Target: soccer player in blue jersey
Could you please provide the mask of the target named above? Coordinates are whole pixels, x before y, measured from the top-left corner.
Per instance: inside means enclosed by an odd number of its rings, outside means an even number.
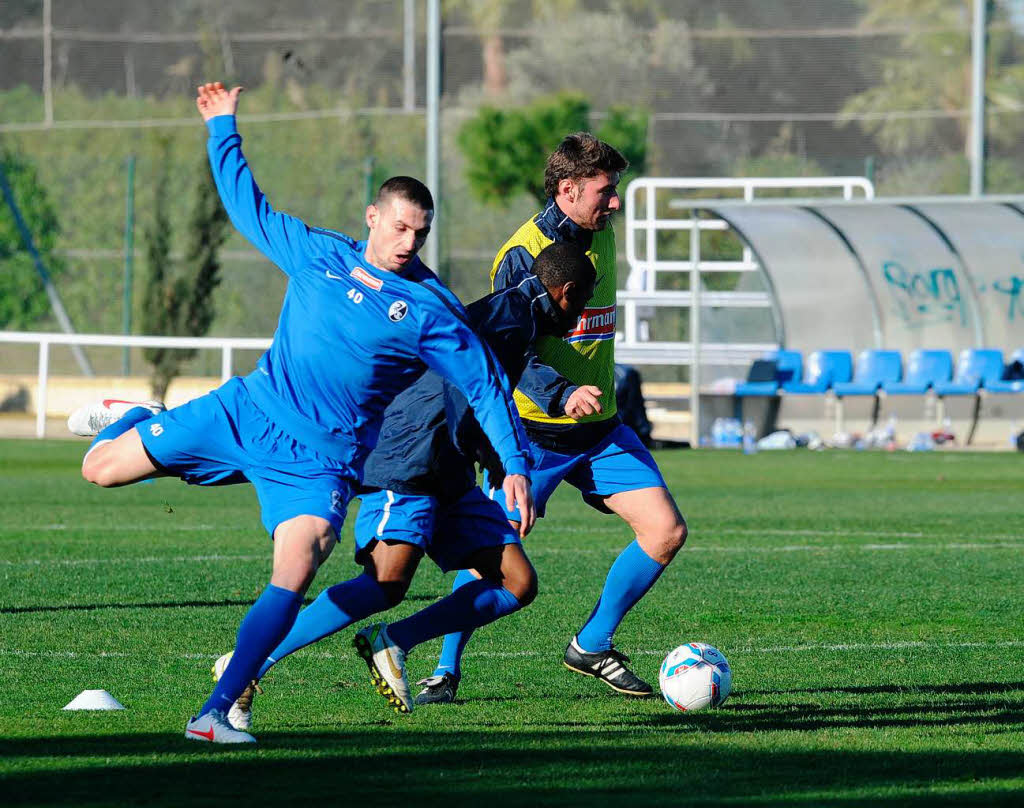
[[[333,547],[367,456],[376,443],[385,406],[429,368],[453,383],[466,397],[505,470],[506,505],[520,507],[526,532],[534,518],[525,447],[520,443],[520,424],[505,392],[507,381],[493,356],[474,333],[459,302],[416,257],[430,230],[434,205],[427,188],[414,179],[401,177],[386,181],[365,216],[370,235],[365,242],[305,223],[274,210],[260,191],[242,153],[234,117],[241,89],[214,83],[199,86],[196,105],[209,131],[208,154],[222,202],[236,227],[290,277],[273,343],[249,376],[232,379],[213,392],[169,411],[107,401],[72,415],[68,425],[80,432],[99,432],[83,460],[83,477],[106,488],[164,475],[177,476],[191,484],[212,485],[250,481],[257,492],[263,523],[274,540],[272,580],[240,624],[234,653],[209,699],[186,725],[185,738],[222,743],[252,743],[254,737],[231,726],[225,714],[294,623],[304,593]]]
[[[355,525],[356,559],[365,568],[362,575],[324,590],[310,606],[301,611],[291,631],[260,668],[257,680],[288,654],[402,601],[424,553],[444,571],[476,569],[480,577],[461,572],[467,585],[457,588],[450,596],[405,619],[389,625],[376,624],[358,632],[355,641],[380,692],[399,713],[412,711],[412,699],[404,673],[405,655],[416,645],[443,634],[443,625],[458,622],[479,626],[529,605],[536,593],[536,574],[502,508],[476,487],[474,458],[486,466],[492,477],[501,474],[501,466],[461,393],[433,371],[426,373],[387,407],[379,441],[364,466],[362,502]],[[593,292],[596,274],[587,256],[573,244],[558,244],[541,251],[530,274],[517,285],[467,305],[468,321],[491,349],[513,384],[520,378],[531,346],[540,335],[565,333],[576,321]],[[233,705],[228,718],[236,728],[247,729],[251,723],[253,684]],[[216,676],[232,657],[224,654],[213,668]]]
[[[619,208],[618,182],[628,163],[617,150],[586,132],[568,135],[548,158],[543,179],[549,198],[545,208],[522,225],[499,250],[490,272],[494,290],[515,286],[528,275],[539,251],[552,243],[572,243],[585,250],[597,269],[598,282],[595,294],[575,326],[562,335],[539,338],[517,387],[515,400],[530,440],[534,459],[531,477],[540,516],[550,495],[563,479],[578,489],[586,502],[604,513],[614,513],[627,523],[637,537],[615,558],[590,617],[569,641],[562,661],[571,671],[597,678],[617,692],[632,696],[650,696],[653,688],[628,668],[628,658],[613,646],[613,635],[623,618],[651,588],[685,542],[688,530],[651,454],[615,413],[614,350],[616,306],[616,245],[610,219]],[[461,658],[469,633],[446,636],[435,674],[415,701],[419,703],[452,701],[461,676]]]

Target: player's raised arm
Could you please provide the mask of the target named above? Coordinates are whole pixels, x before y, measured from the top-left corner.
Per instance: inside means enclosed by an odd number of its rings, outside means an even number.
[[[220,81],[197,86],[196,106],[209,131],[207,147],[212,172],[223,204],[234,226],[266,256],[288,274],[293,274],[307,265],[310,259],[320,253],[319,240],[323,238],[311,232],[309,227],[299,219],[276,211],[270,206],[256,182],[241,148],[242,139],[237,131],[235,115],[243,88],[237,86],[228,91]]]
[[[243,87],[237,86],[227,91],[221,82],[213,82],[197,86],[197,93],[196,104],[204,123],[214,117],[225,115],[235,115],[240,94],[244,91]]]

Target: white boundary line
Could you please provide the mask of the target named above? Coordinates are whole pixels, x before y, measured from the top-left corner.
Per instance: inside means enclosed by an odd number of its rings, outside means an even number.
[[[64,524],[34,525],[0,525],[0,533],[7,532],[57,532],[71,530],[84,530],[97,531],[102,533],[139,531],[138,525],[129,524],[123,525],[105,525],[76,523],[72,525]],[[182,532],[191,532],[232,533],[250,531],[256,536],[263,532],[261,528],[255,524],[251,527],[231,526],[218,526],[203,524],[197,525],[180,525],[154,526],[161,532],[173,533]]]
[[[777,653],[886,651],[893,650],[973,649],[1017,648],[1024,647],[1024,640],[957,642],[900,641],[885,643],[862,643],[818,644],[753,646],[724,648],[730,654],[754,654]],[[37,651],[0,648],[0,657],[91,659],[147,657],[186,660],[214,660],[219,657],[215,654],[140,654],[111,651],[83,652],[47,650]],[[554,651],[523,650],[505,652],[467,651],[465,657],[492,658],[546,657],[558,654]],[[306,652],[305,658],[334,659],[354,658],[353,655],[324,652]],[[641,650],[630,653],[640,656],[658,656],[668,654],[668,650]]]
[[[691,526],[691,534],[693,542],[706,537],[713,537],[737,535],[746,536],[778,536],[840,538],[913,538],[944,537],[954,530],[945,531],[935,530],[930,532],[920,531],[907,532],[887,531],[839,530],[744,528],[719,527],[702,529]],[[551,536],[563,533],[577,534],[618,533],[626,534],[628,532],[624,525],[607,525],[594,528],[564,527],[550,530]],[[982,538],[1016,540],[1024,540],[1024,534],[991,534]]]
[[[114,558],[56,559],[49,560],[33,559],[15,561],[9,560],[0,560],[0,566],[32,566],[37,567],[60,566],[79,566],[113,564],[117,565],[130,564],[229,562],[271,561],[271,553],[230,555],[213,554],[209,555],[155,557],[153,556],[133,558],[128,557]]]
[[[734,535],[751,536],[798,536],[836,538],[926,538],[930,536],[940,537],[946,534],[938,530],[929,532],[921,531],[906,532],[892,531],[835,530],[748,528],[715,527],[709,529],[693,530],[693,542],[702,538]],[[101,530],[106,533],[139,531],[138,525],[111,526],[52,524],[48,525],[0,525],[0,534],[7,532],[54,532],[70,530]],[[548,537],[563,534],[597,534],[620,533],[624,535],[629,531],[624,525],[611,524],[585,528],[570,526],[550,527],[543,525],[539,529],[542,533],[527,539],[527,543],[538,540],[545,541]],[[201,524],[159,526],[159,531],[167,533],[190,532],[232,533],[250,532],[255,536],[263,536],[259,527],[217,526]],[[979,538],[998,540],[1024,540],[1024,533],[1011,534],[994,534]]]
[[[1024,549],[1024,541],[981,541],[975,542],[860,544],[808,544],[761,547],[719,545],[719,546],[700,545],[684,548],[685,553],[763,554],[806,552],[868,552],[940,550],[961,551]],[[0,567],[52,567],[149,564],[236,562],[270,561],[270,553],[255,554],[211,554],[188,556],[158,556],[105,558],[0,560]],[[537,557],[552,555],[607,556],[619,554],[622,548],[580,548],[528,547],[528,554]]]
[[[1024,641],[1012,641],[934,643],[922,641],[901,641],[885,643],[803,644],[805,645],[755,647],[749,646],[743,647],[727,648],[729,654],[759,654],[785,652],[812,652],[816,651],[833,652],[903,650],[956,649],[999,648],[1024,647]],[[533,651],[503,652],[475,652],[467,651],[465,657],[473,656],[493,658],[518,657],[549,656],[549,652]],[[668,650],[648,650],[630,651],[633,656],[664,656]]]
[[[788,545],[770,547],[730,546],[725,545],[713,546],[704,545],[692,546],[687,545],[682,552],[693,553],[765,554],[822,551],[874,552],[881,551],[914,550],[978,550],[1001,549],[1024,549],[1024,540],[1007,542],[892,543],[888,544],[812,544]],[[527,546],[529,556],[560,555],[611,555],[621,553],[621,548],[537,548]]]

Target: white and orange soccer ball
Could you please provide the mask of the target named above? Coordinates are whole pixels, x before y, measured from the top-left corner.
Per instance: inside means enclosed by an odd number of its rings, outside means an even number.
[[[667,655],[661,666],[659,677],[660,689],[667,703],[675,709],[685,712],[720,706],[727,698],[731,690],[732,676],[730,667],[724,655],[715,648],[704,643],[695,642],[679,646]]]

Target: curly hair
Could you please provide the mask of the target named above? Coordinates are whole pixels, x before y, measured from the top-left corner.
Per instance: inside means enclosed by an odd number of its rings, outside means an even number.
[[[578,132],[566,136],[547,160],[544,177],[545,193],[552,198],[557,195],[559,182],[565,178],[577,182],[592,177],[602,171],[623,173],[628,167],[628,162],[617,149],[586,132]]]
[[[548,289],[562,286],[571,281],[583,285],[596,282],[596,270],[585,250],[576,242],[553,242],[540,251],[532,266],[532,270]]]

